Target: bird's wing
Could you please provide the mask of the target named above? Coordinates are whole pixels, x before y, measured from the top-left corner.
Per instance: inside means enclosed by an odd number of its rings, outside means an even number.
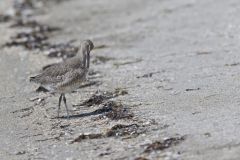
[[[30,81],[42,84],[49,84],[58,83],[62,81],[62,79],[66,73],[70,72],[71,70],[71,68],[67,67],[64,65],[60,63],[59,64],[55,64],[51,66],[50,66],[44,70],[39,74],[33,77],[30,77]]]
[[[59,63],[54,63],[52,64],[47,65],[43,67],[42,66],[42,70],[46,70],[48,68],[58,64]]]
[[[70,67],[74,69],[76,69],[80,67],[81,67],[82,63],[82,59],[79,57],[73,57],[68,59],[63,62],[59,63],[55,63],[47,65],[42,68],[42,70],[45,70],[49,68],[50,67],[57,66],[58,69],[60,63],[61,68],[62,67]]]
[[[53,65],[49,65],[43,69],[43,70],[40,74],[33,77],[30,77],[30,81],[42,84],[47,84],[58,83],[63,81],[63,79],[68,72],[72,72],[72,70],[76,70],[76,69],[81,67],[81,61],[77,58],[73,58],[71,59],[70,59],[65,62],[52,64]]]
[[[58,89],[59,88],[63,88],[68,86],[77,85],[85,80],[87,71],[82,69],[78,69],[74,70],[71,70],[73,71],[69,72],[62,77],[62,80],[64,80],[57,84]]]

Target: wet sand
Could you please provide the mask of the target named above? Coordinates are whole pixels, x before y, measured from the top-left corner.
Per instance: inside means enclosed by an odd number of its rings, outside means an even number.
[[[88,77],[89,81],[93,84],[66,95],[72,116],[69,121],[64,117],[56,119],[58,96],[35,91],[38,86],[29,82],[29,76],[34,75],[46,65],[62,61],[60,57],[49,58],[40,48],[31,50],[20,46],[4,47],[0,49],[0,90],[1,94],[0,99],[0,155],[1,159],[130,159],[144,157],[150,159],[229,159],[240,159],[239,148],[240,119],[239,100],[240,59],[239,48],[239,11],[240,3],[236,0],[227,1],[205,0],[200,1],[190,0],[177,1],[153,0],[147,1],[141,0],[123,1],[111,0],[92,1],[86,0],[71,0],[58,3],[54,1],[33,11],[32,19],[44,25],[61,28],[56,31],[47,33],[48,39],[43,41],[51,44],[66,43],[75,39],[72,45],[77,47],[83,39],[91,39],[98,48],[93,50],[90,68],[96,73]],[[15,21],[0,23],[1,45],[11,42],[10,38],[30,28],[10,27]],[[13,5],[6,0],[2,0],[0,4],[0,14],[4,13]],[[112,101],[122,105],[119,110],[98,110],[110,105]],[[94,101],[87,105],[77,106],[95,95],[100,95],[101,102]],[[66,115],[63,105],[61,115]],[[127,93],[122,95],[119,90]],[[124,117],[125,113],[132,115]],[[114,111],[123,113],[119,115]]]

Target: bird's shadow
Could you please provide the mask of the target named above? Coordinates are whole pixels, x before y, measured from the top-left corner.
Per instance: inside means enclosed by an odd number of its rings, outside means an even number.
[[[69,115],[69,117],[65,116],[58,117],[56,118],[65,119],[70,119],[81,118],[90,116],[99,115],[110,111],[113,109],[110,107],[102,107],[104,108],[100,108],[94,111],[86,113],[77,114],[73,115]]]

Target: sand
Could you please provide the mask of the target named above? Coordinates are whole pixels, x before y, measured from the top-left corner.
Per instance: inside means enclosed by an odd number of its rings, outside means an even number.
[[[58,95],[50,95],[46,93],[38,93],[34,91],[38,86],[29,82],[29,76],[36,74],[45,65],[61,61],[61,58],[50,58],[38,50],[28,50],[20,46],[12,47],[5,47],[0,49],[0,131],[0,159],[54,159],[58,160],[93,159],[134,159],[138,157],[144,157],[150,159],[160,159],[209,160],[216,159],[221,160],[240,159],[240,141],[239,137],[240,129],[239,89],[240,71],[239,26],[240,2],[236,0],[203,0],[199,1],[193,0],[131,0],[104,0],[98,1],[80,0],[70,0],[58,3],[53,2],[36,10],[31,18],[46,25],[60,27],[61,30],[50,34],[48,42],[55,43],[65,43],[71,40],[76,40],[73,45],[78,46],[83,39],[91,39],[96,46],[103,46],[91,52],[92,58],[91,69],[98,73],[92,81],[98,81],[97,85],[81,88],[70,94],[66,95],[71,110],[72,119],[56,118],[57,110]],[[88,99],[97,91],[101,92],[106,91],[113,92],[116,88],[125,89],[128,94],[118,96],[106,101],[114,101],[122,103],[135,115],[131,118],[125,118],[118,120],[113,120],[101,114],[93,114],[101,105],[71,107]],[[140,134],[124,136],[103,137],[94,139],[84,139],[79,142],[71,142],[82,134],[105,134],[115,124],[138,124]],[[165,138],[179,137],[184,136],[184,140],[165,149],[154,150],[149,153],[144,152],[148,145],[156,141],[163,142]],[[25,29],[11,28],[12,21],[5,23],[0,23],[0,46],[10,41],[10,37]],[[4,13],[13,5],[7,0],[0,0],[0,13]],[[95,60],[100,56],[110,58],[105,62]],[[67,115],[63,106],[61,116]]]

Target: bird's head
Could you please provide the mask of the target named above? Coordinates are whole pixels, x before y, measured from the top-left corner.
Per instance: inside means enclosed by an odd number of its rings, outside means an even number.
[[[93,42],[90,40],[84,40],[83,42],[82,40],[81,46],[81,50],[84,56],[85,58],[86,56],[86,64],[87,66],[85,67],[89,68],[90,55],[90,51],[94,48]]]
[[[90,40],[84,40],[83,42],[82,40],[81,47],[82,51],[84,51],[88,53],[90,53],[90,52],[94,47],[93,42]]]

